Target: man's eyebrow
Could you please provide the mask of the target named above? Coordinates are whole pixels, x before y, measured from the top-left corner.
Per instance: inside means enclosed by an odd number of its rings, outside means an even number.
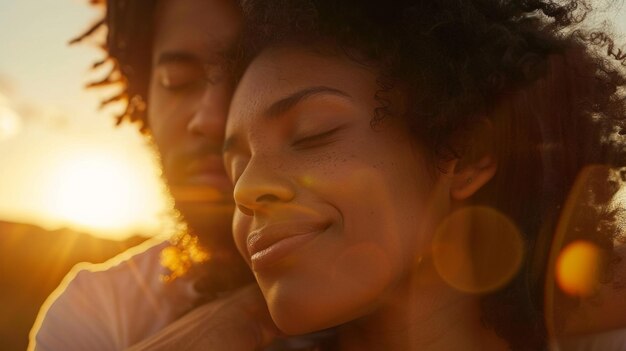
[[[188,52],[182,51],[165,51],[159,55],[156,64],[157,65],[172,63],[201,63],[202,59],[196,55]]]
[[[313,96],[322,94],[339,96],[345,98],[351,99],[352,97],[347,93],[341,90],[325,86],[316,86],[303,89],[295,92],[275,102],[265,110],[264,115],[271,118],[276,117],[288,111],[302,101]]]
[[[195,53],[182,50],[176,50],[172,51],[164,51],[157,57],[156,65],[171,63],[199,63],[203,64],[228,62],[232,61],[235,54],[233,50],[213,52],[208,58],[206,58]]]

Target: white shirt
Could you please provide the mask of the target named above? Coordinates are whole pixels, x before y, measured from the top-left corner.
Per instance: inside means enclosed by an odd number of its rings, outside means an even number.
[[[150,241],[129,250],[102,264],[80,264],[74,267],[61,284],[48,298],[42,307],[30,335],[29,350],[45,351],[50,350],[122,350],[152,335],[191,309],[199,296],[194,290],[192,279],[183,277],[167,283],[161,278],[169,272],[160,265],[160,253],[170,243]]]

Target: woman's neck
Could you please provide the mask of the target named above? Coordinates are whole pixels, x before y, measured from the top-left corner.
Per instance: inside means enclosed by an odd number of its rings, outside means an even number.
[[[461,293],[451,288],[441,280],[430,262],[424,261],[417,274],[396,287],[392,297],[382,303],[374,313],[341,327],[339,333],[339,349],[343,351],[384,350],[418,350],[422,351],[445,350],[507,350],[509,345],[492,331],[485,328],[481,322],[481,314],[478,296]]]

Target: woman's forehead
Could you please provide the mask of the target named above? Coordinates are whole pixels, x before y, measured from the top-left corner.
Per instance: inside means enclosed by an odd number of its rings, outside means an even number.
[[[247,69],[236,90],[232,104],[235,109],[242,103],[249,102],[269,104],[276,100],[299,91],[313,87],[326,87],[330,89],[340,91],[356,99],[368,100],[374,97],[377,89],[376,74],[343,56],[320,54],[302,47],[282,47],[267,49],[254,59]]]

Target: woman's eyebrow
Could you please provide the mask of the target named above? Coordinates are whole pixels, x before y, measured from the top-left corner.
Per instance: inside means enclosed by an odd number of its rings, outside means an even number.
[[[263,116],[269,118],[275,118],[280,116],[304,100],[313,96],[320,95],[333,95],[348,99],[352,99],[352,96],[341,90],[324,86],[314,86],[294,92],[279,100],[273,103],[264,111]],[[223,144],[222,153],[229,153],[238,142],[237,135],[233,135],[226,138]]]
[[[263,115],[270,118],[278,117],[286,112],[302,101],[313,96],[322,94],[339,96],[345,98],[351,99],[352,97],[347,93],[341,90],[324,86],[315,86],[297,91],[275,102],[266,109]]]

